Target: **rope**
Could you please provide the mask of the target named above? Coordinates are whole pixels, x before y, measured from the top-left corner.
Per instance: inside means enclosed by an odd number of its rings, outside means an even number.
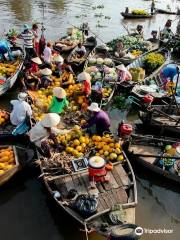
[[[88,234],[88,230],[86,222],[84,224],[85,228],[86,240],[89,240]]]

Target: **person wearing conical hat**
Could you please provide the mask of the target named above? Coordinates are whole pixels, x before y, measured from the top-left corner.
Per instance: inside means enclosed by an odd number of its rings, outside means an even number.
[[[10,104],[11,103],[13,107],[13,109],[10,115],[10,120],[12,125],[16,126],[22,123],[25,119],[27,115],[30,116],[32,115],[32,111],[31,107],[26,101],[28,94],[24,92],[22,92],[18,94],[18,99],[16,100],[11,100]]]
[[[39,74],[39,76],[40,82],[39,80],[38,88],[46,88],[52,85],[52,81],[51,77],[52,73],[52,70],[48,68],[43,68],[45,69],[41,69],[38,74]]]
[[[61,76],[63,70],[62,65],[63,67],[64,60],[62,56],[60,55],[55,56],[53,59],[53,63],[54,61],[55,66],[53,74],[54,76],[59,77]]]
[[[38,73],[39,69],[39,65],[43,64],[42,63],[41,59],[38,57],[34,57],[36,58],[32,58],[31,61],[31,73],[34,74]]]
[[[29,132],[29,136],[31,143],[33,143],[41,154],[44,156],[50,157],[51,155],[50,149],[49,145],[47,141],[48,138],[51,138],[54,142],[56,145],[56,139],[54,136],[58,134],[65,134],[69,132],[69,130],[65,130],[59,129],[57,127],[61,120],[59,115],[55,113],[49,113],[45,115],[45,116],[42,120],[36,123],[35,126],[33,126]]]
[[[118,77],[118,81],[121,82],[126,81],[130,81],[132,80],[132,76],[131,74],[126,67],[122,64],[121,64],[117,66],[116,65],[116,70]]]
[[[66,97],[66,92],[63,88],[59,87],[57,87],[53,89],[53,98],[51,104],[49,108],[49,112],[61,114],[59,113],[62,113],[65,108],[68,107],[69,103]]]
[[[89,73],[83,72],[81,73],[77,76],[77,81],[82,82],[83,86],[82,88],[82,92],[84,93],[86,97],[89,97],[91,94],[91,77]]]
[[[74,78],[74,74],[72,69],[70,65],[66,65],[65,68],[62,73],[60,77],[61,85],[61,86],[65,87],[69,87],[68,86],[75,83]]]
[[[88,129],[94,126],[96,126],[96,134],[100,135],[102,136],[104,132],[110,132],[110,119],[107,113],[100,109],[97,102],[92,102],[88,109],[93,115],[87,122],[88,123],[84,125],[83,124],[82,129]]]

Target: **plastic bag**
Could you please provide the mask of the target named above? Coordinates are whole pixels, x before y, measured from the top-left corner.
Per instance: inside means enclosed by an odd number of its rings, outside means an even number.
[[[98,199],[93,195],[79,195],[76,199],[73,205],[73,209],[77,211],[82,217],[87,218],[94,214],[95,213],[96,213],[98,205]]]

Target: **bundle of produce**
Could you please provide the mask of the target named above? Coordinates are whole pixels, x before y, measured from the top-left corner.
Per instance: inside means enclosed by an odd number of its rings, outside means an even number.
[[[129,106],[129,104],[126,97],[122,95],[118,96],[115,96],[113,99],[113,106],[118,109],[123,110],[128,108]]]
[[[140,9],[135,9],[131,11],[132,14],[137,15],[149,15],[149,14],[146,10]]]
[[[113,63],[112,60],[113,59],[107,58],[104,59],[99,57],[100,58],[89,58],[88,61],[88,65],[91,66],[98,64],[96,65],[101,65],[112,66]]]
[[[46,175],[47,174],[54,175],[59,174],[57,175],[70,174],[72,172],[72,168],[71,161],[73,160],[73,156],[71,156],[65,152],[58,153],[54,152],[51,154],[51,158],[43,158],[41,161],[41,163],[44,169]]]
[[[19,34],[18,33],[13,27],[11,30],[10,28],[7,34],[7,37],[12,39],[16,39]]]
[[[0,126],[1,126],[9,122],[9,113],[3,110],[0,110]]]
[[[9,63],[0,63],[0,75],[1,79],[2,77],[7,79],[8,78],[15,74],[15,72],[16,72],[20,62],[21,61],[17,60],[16,61]]]
[[[135,82],[139,81],[143,81],[145,77],[145,70],[143,68],[137,67],[139,68],[130,68],[129,71],[131,73],[132,77],[132,81],[136,81]]]
[[[158,53],[151,53],[147,54],[143,61],[144,66],[145,68],[148,72],[152,72],[162,65],[165,61],[165,57],[162,54]]]
[[[131,53],[133,56],[137,58],[139,56],[143,53],[141,50],[132,50]]]
[[[96,66],[92,66],[85,69],[86,73],[87,72],[91,75],[92,79],[92,81],[101,80],[102,80],[102,75],[100,71],[104,71],[105,77],[104,75],[104,79],[108,81],[115,80],[117,77],[116,69],[115,68],[111,68],[107,66],[103,66],[103,68],[101,69]]]
[[[115,51],[117,46],[117,43],[120,41],[122,41],[124,48],[124,49],[128,49],[133,46],[137,45],[141,41],[140,38],[132,36],[130,36],[126,35],[128,36],[124,36],[111,40],[113,41],[108,42],[107,45],[110,49],[110,51]]]
[[[103,97],[103,98],[107,98],[111,95],[112,91],[112,88],[110,87],[105,87],[102,89]]]
[[[67,89],[66,88],[66,93],[68,98],[72,97],[72,96],[80,91],[81,91],[82,87],[83,86],[79,83],[80,84],[73,84],[69,85]]]
[[[52,89],[53,88],[49,88],[45,89],[42,89],[35,92],[34,93],[36,97],[34,100],[32,105],[31,105],[33,112],[33,116],[36,121],[40,121],[44,116],[45,113],[47,113],[52,100],[52,94],[53,96]]]
[[[14,154],[12,147],[7,147],[9,148],[1,148],[0,151],[0,175],[5,173],[7,171],[13,168],[13,166],[17,165],[16,164]]]
[[[123,161],[123,157],[122,150],[120,145],[113,137],[108,134],[104,135],[103,137],[95,135],[91,137],[79,128],[76,126],[71,132],[65,135],[58,135],[57,139],[60,145],[64,146],[66,153],[70,154],[77,158],[89,155],[93,148],[93,155],[95,152],[95,155],[103,157],[107,160],[115,161],[116,160]]]

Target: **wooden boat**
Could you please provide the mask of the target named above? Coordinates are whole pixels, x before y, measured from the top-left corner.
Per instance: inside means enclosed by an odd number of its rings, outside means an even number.
[[[14,166],[10,169],[6,171],[2,174],[0,174],[0,186],[4,184],[10,180],[21,168],[18,157],[16,147],[14,146],[5,145],[1,145],[0,148],[0,149],[9,148],[7,147],[12,147],[14,155],[15,162]]]
[[[128,152],[129,152],[128,155],[130,158],[134,163],[134,164],[138,163],[149,170],[150,170],[162,177],[173,181],[177,183],[180,183],[180,175],[178,175],[174,170],[174,173],[166,170],[157,165],[159,164],[158,163],[161,158],[163,150],[164,149],[166,145],[171,144],[171,145],[175,143],[180,140],[172,139],[165,138],[161,139],[159,137],[148,135],[134,135],[136,136],[132,136],[131,144],[130,144]],[[180,162],[180,158],[176,158],[176,163]]]
[[[58,206],[62,209],[79,223],[85,227],[85,230],[92,229],[101,235],[108,236],[111,231],[113,227],[121,227],[125,223],[135,224],[135,207],[137,203],[137,193],[135,177],[130,163],[125,154],[125,162],[121,163],[117,162],[113,164],[113,170],[108,172],[109,182],[98,182],[94,184],[93,190],[90,186],[89,176],[87,167],[84,164],[80,166],[78,163],[74,166],[79,166],[70,174],[62,175],[58,175],[58,171],[54,172],[46,169],[43,158],[41,158],[39,162],[42,174],[43,180],[47,189],[50,194],[55,200]],[[97,212],[87,218],[83,217],[69,205],[65,204],[68,200],[67,199],[68,194],[72,189],[76,189],[78,195],[85,195],[94,194],[98,195],[98,207]],[[114,206],[121,206],[122,210],[125,213],[123,223],[113,225],[110,219],[110,216],[113,212]],[[103,227],[105,223],[109,223],[108,224],[105,229]]]
[[[67,61],[70,65],[71,63],[72,68],[78,68],[83,67],[84,64],[86,60],[91,52],[96,46],[97,42],[95,38],[93,37],[89,37],[89,39],[88,37],[83,45],[86,49],[86,54],[82,58],[78,58],[76,53],[74,48],[74,50],[72,50],[72,51],[69,55],[67,59]]]
[[[161,53],[164,55],[166,60],[165,61],[162,65],[151,73],[146,73],[145,79],[137,83],[136,85],[135,82],[131,82],[129,83],[134,85],[132,89],[131,93],[137,97],[141,98],[140,99],[149,93],[150,94],[155,98],[162,98],[167,96],[167,93],[162,91],[160,91],[160,89],[162,86],[163,85],[161,80],[159,76],[161,69],[166,65],[170,64],[171,62],[166,50],[165,49],[161,49],[157,50],[158,49],[147,52],[138,58],[133,62],[129,65],[128,64],[127,69],[134,68],[142,67],[143,69],[143,60],[145,59],[146,55],[152,52]],[[153,88],[153,89],[149,87],[149,86],[152,81],[157,85],[157,89]],[[158,90],[159,87],[159,92]]]
[[[154,107],[148,112],[140,112],[139,116],[141,121],[146,125],[147,124],[151,126],[152,128],[156,128],[162,131],[165,131],[169,133],[170,134],[179,135],[180,133],[180,111],[177,107],[176,105],[172,106],[170,105],[166,105],[168,106],[160,106]]]
[[[16,48],[17,50],[21,50],[22,51],[22,55],[19,65],[18,65],[15,73],[4,81],[4,82],[0,84],[0,96],[6,93],[6,92],[12,88],[15,83],[20,72],[23,66],[24,62],[24,54],[22,49],[18,47],[18,48],[13,47],[12,51],[13,49],[15,52]]]
[[[157,9],[156,8],[156,13],[162,14],[175,15],[179,15],[178,12],[172,12],[171,10]]]
[[[149,14],[150,15],[138,15],[130,13],[121,12],[121,15],[126,19],[136,19],[147,18],[151,18],[154,16]]]

